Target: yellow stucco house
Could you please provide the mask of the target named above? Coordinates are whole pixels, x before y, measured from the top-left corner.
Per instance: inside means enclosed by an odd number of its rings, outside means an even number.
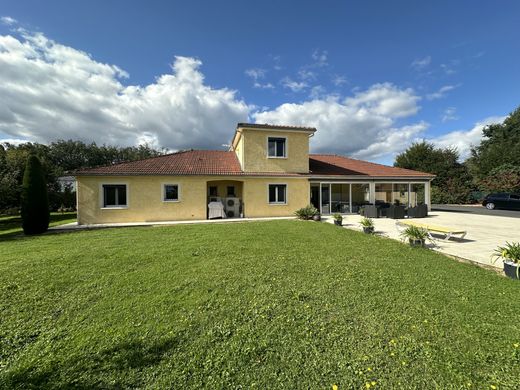
[[[210,217],[210,205],[222,205],[223,218],[290,216],[298,209],[312,203],[324,214],[357,212],[362,205],[399,202],[411,206],[422,203],[430,205],[430,181],[434,178],[431,174],[381,165],[337,155],[309,153],[309,139],[316,132],[316,128],[238,123],[229,151],[199,150],[183,151],[142,160],[76,171],[78,224],[90,224],[184,220],[202,220]]]

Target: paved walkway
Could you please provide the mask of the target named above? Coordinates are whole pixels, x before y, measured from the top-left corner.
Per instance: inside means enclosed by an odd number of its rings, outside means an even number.
[[[80,230],[87,229],[109,228],[118,227],[148,226],[159,226],[170,225],[191,224],[218,223],[229,223],[238,222],[259,221],[280,220],[289,219],[293,219],[296,217],[267,217],[263,218],[236,218],[216,219],[208,220],[209,219],[200,220],[167,221],[143,222],[110,223],[100,224],[78,225],[76,222],[50,227],[48,231]]]
[[[462,239],[452,238],[448,241],[443,240],[443,236],[436,236],[435,246],[428,244],[431,248],[440,252],[487,266],[502,268],[500,260],[492,265],[491,256],[496,247],[503,244],[507,241],[520,241],[520,224],[517,218],[463,213],[434,211],[430,213],[428,218],[416,220],[422,223],[428,222],[437,225],[459,228],[467,231],[467,235]],[[375,233],[391,238],[399,240],[401,239],[395,225],[396,220],[384,218],[374,219]],[[362,217],[358,215],[345,215],[343,221],[344,227],[357,230],[361,230],[359,223]],[[327,218],[326,222],[334,223],[331,218]]]

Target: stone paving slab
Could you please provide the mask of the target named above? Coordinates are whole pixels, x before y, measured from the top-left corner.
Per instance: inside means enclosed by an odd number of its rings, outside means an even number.
[[[467,234],[464,239],[460,239],[452,237],[449,241],[443,240],[443,236],[436,236],[435,245],[428,245],[433,249],[446,254],[488,266],[502,268],[502,262],[492,263],[491,257],[496,247],[507,242],[520,241],[520,222],[518,218],[463,213],[434,211],[430,213],[427,218],[417,219],[418,223],[429,223],[453,228],[466,230]],[[390,238],[400,240],[399,232],[396,227],[396,220],[384,218],[374,219],[376,233]],[[358,215],[345,215],[343,222],[346,228],[361,230],[359,223],[362,217]],[[332,223],[332,218],[326,218],[325,221]]]

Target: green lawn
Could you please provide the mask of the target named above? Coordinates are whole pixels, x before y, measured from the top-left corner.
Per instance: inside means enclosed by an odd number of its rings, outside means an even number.
[[[55,234],[32,237],[10,236],[0,244],[0,388],[177,388],[285,388],[330,389],[334,383],[339,389],[366,388],[517,388],[520,378],[520,306],[516,301],[520,285],[493,272],[461,263],[425,249],[413,249],[396,241],[370,236],[322,223],[294,221],[259,222],[108,229]]]
[[[20,216],[7,216],[3,217],[0,217],[0,240],[7,237],[20,234],[22,231],[22,220]],[[50,216],[50,226],[55,226],[72,222],[76,222],[76,212],[67,212],[61,213],[53,212]]]

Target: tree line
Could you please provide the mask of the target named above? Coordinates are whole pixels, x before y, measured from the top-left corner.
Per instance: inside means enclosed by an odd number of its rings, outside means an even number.
[[[23,175],[29,156],[33,155],[39,158],[46,183],[50,210],[57,210],[61,208],[75,208],[75,195],[70,187],[63,188],[58,179],[69,172],[79,169],[130,161],[161,155],[165,151],[155,149],[147,145],[128,147],[121,147],[101,145],[94,143],[87,144],[81,141],[65,140],[59,140],[48,145],[37,143],[25,143],[17,145],[9,143],[0,144],[0,213],[16,213],[19,209],[21,200]]]
[[[520,106],[506,118],[504,122],[487,126],[483,130],[483,139],[479,144],[472,147],[470,157],[464,161],[459,161],[459,152],[454,148],[438,148],[432,143],[425,141],[412,144],[408,149],[396,157],[394,166],[404,168],[418,170],[434,174],[436,178],[432,181],[431,195],[432,203],[469,203],[480,201],[483,196],[490,192],[513,192],[520,193]]]

